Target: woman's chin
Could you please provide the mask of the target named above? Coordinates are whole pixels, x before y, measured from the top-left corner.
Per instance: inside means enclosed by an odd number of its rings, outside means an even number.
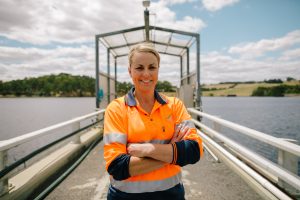
[[[135,87],[136,90],[143,92],[153,92],[155,88],[156,87],[153,87],[152,85],[150,86],[151,85],[147,86],[142,85],[144,86]]]

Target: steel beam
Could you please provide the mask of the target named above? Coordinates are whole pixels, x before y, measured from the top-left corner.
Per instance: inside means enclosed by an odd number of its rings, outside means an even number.
[[[96,34],[95,38],[96,48],[95,46],[96,66],[95,64],[96,72],[96,78],[95,76],[96,80],[95,88],[96,92],[95,90],[96,102],[96,108],[99,108],[99,104],[100,104],[98,95],[99,89],[99,83],[100,79],[99,72],[99,38]]]

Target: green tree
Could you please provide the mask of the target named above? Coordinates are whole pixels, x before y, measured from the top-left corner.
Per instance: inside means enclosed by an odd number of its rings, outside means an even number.
[[[291,77],[287,77],[286,80],[289,82],[295,80],[295,79]]]
[[[174,91],[172,84],[170,82],[166,81],[160,82],[162,81],[158,81],[156,87],[157,90],[161,92],[174,92]]]
[[[117,94],[118,96],[122,96],[124,95],[131,89],[132,85],[130,82],[117,82]]]
[[[95,92],[95,79],[91,77],[85,76],[74,76],[64,73],[57,75],[49,75],[36,78],[26,78],[22,80],[16,80],[5,82],[0,82],[0,95],[12,95],[19,96],[23,95],[30,96],[34,95],[37,96],[51,96],[59,94],[65,96],[94,96]]]

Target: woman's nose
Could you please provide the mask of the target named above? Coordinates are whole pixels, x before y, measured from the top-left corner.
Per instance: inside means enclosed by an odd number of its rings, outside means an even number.
[[[143,71],[143,76],[148,77],[146,76],[150,76],[151,72],[150,74],[150,70],[146,69]]]

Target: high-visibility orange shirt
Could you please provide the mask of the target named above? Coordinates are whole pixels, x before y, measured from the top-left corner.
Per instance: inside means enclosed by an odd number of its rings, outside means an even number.
[[[143,110],[136,100],[133,94],[134,87],[126,96],[113,100],[108,106],[105,112],[104,129],[104,157],[106,161],[106,169],[111,173],[110,180],[113,187],[123,192],[130,193],[137,193],[161,191],[166,190],[173,187],[181,182],[181,166],[188,164],[197,162],[203,154],[202,140],[199,136],[183,103],[177,98],[164,96],[155,91],[155,103],[150,114]],[[184,141],[176,143],[174,151],[174,160],[173,164],[166,164],[161,168],[145,174],[130,177],[128,172],[130,156],[127,153],[127,143],[145,143],[168,144],[173,136],[175,129],[175,125],[184,124],[189,127],[191,131],[189,135],[185,136]],[[188,142],[193,143],[192,148]]]

